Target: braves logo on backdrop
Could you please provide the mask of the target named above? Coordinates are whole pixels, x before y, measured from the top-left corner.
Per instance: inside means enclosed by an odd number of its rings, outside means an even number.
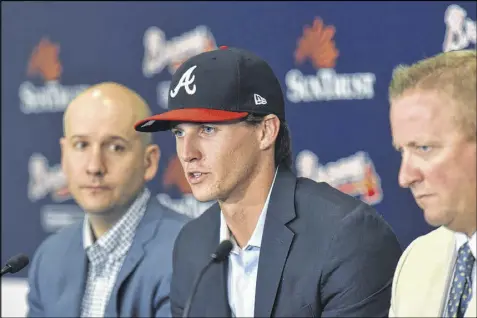
[[[28,187],[28,197],[31,202],[35,203],[46,198],[49,194],[52,204],[45,204],[40,207],[41,219],[43,229],[47,232],[54,232],[72,224],[80,219],[83,215],[81,210],[76,204],[60,204],[72,198],[67,186],[66,179],[61,169],[61,165],[59,164],[50,167],[47,158],[43,155],[35,152],[30,158],[28,165],[29,178]]]
[[[476,45],[476,37],[477,35],[476,22],[467,17],[467,13],[465,9],[456,4],[452,4],[447,9],[445,13],[444,21],[446,25],[446,30],[443,45],[443,51],[445,52],[464,49],[470,46],[471,44]]]
[[[296,64],[301,65],[310,60],[312,67],[317,70],[315,74],[307,75],[298,69],[292,69],[288,71],[285,77],[285,81],[287,90],[286,94],[289,101],[293,103],[308,102],[327,100],[337,100],[370,99],[374,98],[374,86],[376,79],[375,73],[362,73],[338,74],[334,69],[337,60],[340,55],[335,43],[334,38],[336,31],[334,26],[325,26],[321,18],[316,18],[312,26],[305,26],[302,36],[298,40],[296,49],[294,55]]]
[[[309,150],[303,150],[296,156],[296,166],[298,176],[308,178],[320,182],[325,182],[343,192],[356,197],[369,204],[374,205],[382,202],[383,194],[380,178],[375,170],[373,162],[367,153],[361,151],[346,158],[343,158],[335,162],[331,162],[324,165],[320,164],[319,160],[315,153]]]
[[[22,112],[26,114],[52,112],[62,112],[73,98],[74,99],[77,95],[88,87],[88,85],[65,86],[60,83],[60,79],[63,69],[59,58],[60,46],[52,42],[45,36],[33,50],[28,63],[27,72],[27,76],[31,78],[40,78],[45,84],[38,86],[27,80],[21,84],[19,89],[20,107]]]
[[[44,198],[49,194],[51,195],[51,199],[55,202],[60,202],[65,201],[71,198],[69,191],[66,184],[66,180],[59,164],[50,168],[46,157],[39,153],[35,153],[30,157],[28,169],[29,171],[28,196],[30,201],[34,202]]]
[[[170,75],[174,74],[175,72],[184,61],[200,53],[217,49],[217,46],[213,35],[207,26],[200,25],[193,29],[167,41],[164,31],[154,26],[147,29],[144,35],[143,41],[144,45],[144,56],[142,66],[143,75],[148,78],[160,73],[167,67]],[[167,108],[167,102],[170,85],[170,80],[160,81],[157,86],[157,102],[163,108]]]
[[[172,98],[176,97],[179,92],[180,88],[184,88],[185,92],[190,95],[191,95],[195,94],[196,90],[196,85],[194,84],[195,76],[196,75],[192,75],[192,73],[195,69],[197,66],[195,65],[191,67],[190,67],[181,77],[178,83],[175,87],[175,88],[171,90],[170,95]]]
[[[169,208],[192,218],[195,218],[199,216],[212,205],[216,202],[202,202],[198,201],[194,198],[189,184],[186,178],[181,164],[177,156],[173,155],[170,159],[164,173],[163,180],[163,185],[166,189],[170,189],[174,187],[180,191],[182,195],[177,199],[173,199],[168,193],[160,193],[156,196],[160,203]]]

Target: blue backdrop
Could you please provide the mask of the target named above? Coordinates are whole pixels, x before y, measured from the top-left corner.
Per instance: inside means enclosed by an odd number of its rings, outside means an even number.
[[[147,100],[155,113],[167,109],[163,96],[172,74],[182,61],[192,55],[224,45],[246,48],[268,60],[279,78],[286,95],[286,110],[292,138],[296,172],[300,175],[324,181],[375,206],[394,229],[404,248],[417,236],[430,230],[408,191],[399,188],[397,181],[400,155],[392,149],[388,117],[387,89],[393,67],[400,63],[410,63],[443,51],[476,47],[476,2],[292,2],[256,2],[174,2],[74,3],[44,2],[2,3],[2,263],[19,251],[32,256],[39,243],[50,234],[81,216],[81,212],[70,198],[59,166],[60,158],[59,138],[62,134],[62,113],[69,101],[84,88],[101,81],[116,81],[131,87]],[[162,150],[159,174],[149,186],[162,202],[185,214],[198,215],[208,206],[193,199],[175,157],[174,139],[169,133],[153,135]],[[26,276],[26,270],[17,275]]]

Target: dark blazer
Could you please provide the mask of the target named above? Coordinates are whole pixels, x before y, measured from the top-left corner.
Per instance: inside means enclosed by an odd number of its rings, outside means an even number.
[[[280,167],[271,194],[261,245],[256,287],[255,317],[344,317],[384,317],[388,315],[393,275],[402,251],[399,243],[391,228],[373,208],[359,200],[343,193],[324,183],[317,183],[309,179],[298,178],[286,168]],[[175,318],[181,316],[196,276],[219,244],[220,220],[220,207],[216,204],[197,218],[191,221],[181,230],[174,247],[171,299],[172,314]],[[202,278],[191,308],[191,317],[231,317],[227,296],[227,262],[212,265]]]
[[[105,311],[105,317],[170,317],[170,302],[169,297],[172,268],[172,251],[174,242],[181,228],[189,219],[160,205],[155,197],[151,195],[144,216],[138,225],[133,242],[127,254],[118,276]],[[28,317],[79,317],[87,276],[87,258],[83,245],[83,222],[79,222],[47,238],[36,251],[29,271]]]

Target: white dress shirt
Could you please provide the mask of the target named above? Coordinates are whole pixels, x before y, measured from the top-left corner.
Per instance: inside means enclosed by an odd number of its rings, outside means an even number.
[[[262,237],[270,197],[276,177],[277,170],[267,198],[251,238],[245,247],[241,249],[231,235],[222,213],[221,213],[220,236],[220,242],[227,239],[231,240],[233,244],[233,248],[230,254],[228,268],[228,279],[227,283],[228,293],[228,299],[233,317],[254,317],[256,282]]]

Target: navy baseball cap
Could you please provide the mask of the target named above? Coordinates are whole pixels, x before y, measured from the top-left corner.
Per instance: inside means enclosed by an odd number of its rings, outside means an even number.
[[[171,122],[209,123],[230,121],[246,118],[249,114],[260,115],[275,114],[280,120],[285,121],[284,99],[280,83],[268,63],[256,55],[243,49],[233,48],[223,46],[216,50],[205,52],[194,56],[182,64],[173,75],[168,95],[168,111],[143,119],[135,124],[135,130],[142,132],[169,131]]]

